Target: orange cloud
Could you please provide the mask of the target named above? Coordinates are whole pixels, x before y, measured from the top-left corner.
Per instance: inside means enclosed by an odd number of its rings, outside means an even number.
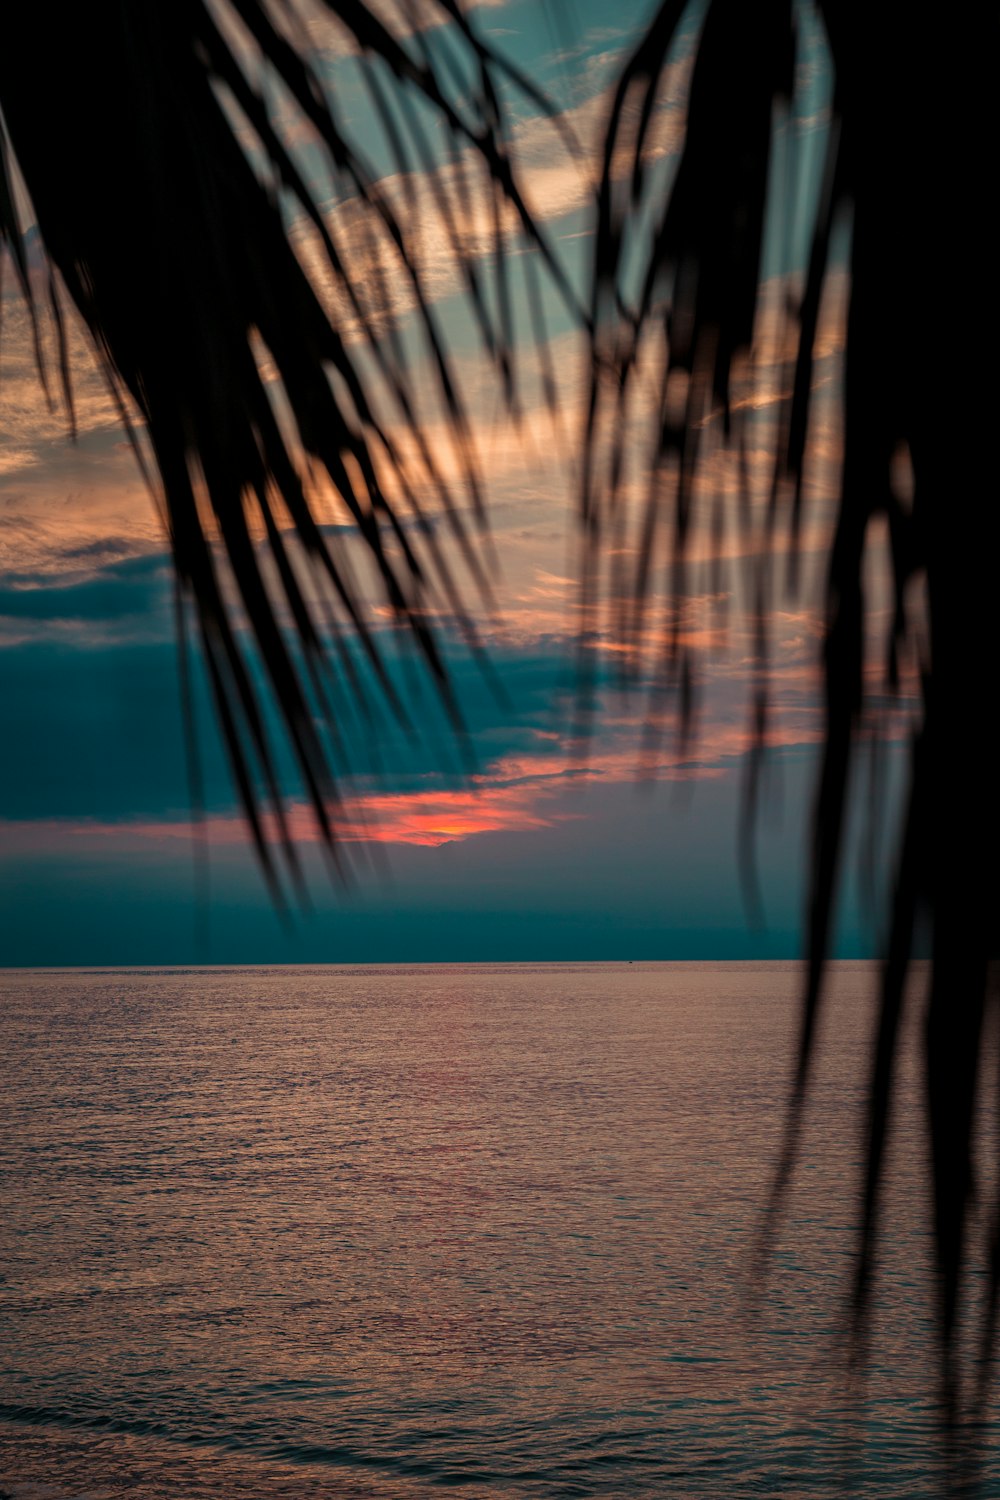
[[[476,778],[465,788],[366,793],[349,797],[334,811],[338,839],[345,843],[367,842],[435,847],[484,833],[543,829],[565,819],[569,814],[541,811],[538,786],[515,784],[488,784],[484,778]],[[288,811],[288,827],[297,842],[315,841],[319,836],[311,810],[305,803],[294,803]],[[212,839],[221,843],[244,842],[245,832],[242,818],[236,816],[208,819],[206,830]],[[157,838],[170,837],[173,824],[150,823],[132,826],[139,836]]]
[[[638,781],[687,783],[724,777],[751,743],[744,718],[713,725],[697,744],[684,748],[678,743],[672,718],[647,714],[644,705],[634,704],[601,716],[601,741],[542,730],[537,733],[538,744],[553,747],[549,751],[508,755],[458,788],[420,788],[396,792],[373,789],[352,791],[331,811],[340,845],[367,844],[433,848],[490,833],[539,831],[586,816],[585,805],[568,806],[564,796],[571,787],[589,783],[620,784]],[[4,849],[8,857],[44,852],[137,853],[156,844],[187,844],[198,830],[216,847],[246,846],[249,841],[244,817],[237,811],[207,816],[198,829],[188,818],[141,819],[124,823],[47,820],[4,824]],[[320,835],[310,806],[295,800],[286,807],[286,829],[299,846],[318,842]],[[789,722],[772,728],[767,740],[772,748],[814,742],[820,738],[818,723]],[[273,842],[280,832],[272,814],[263,815],[267,838]]]

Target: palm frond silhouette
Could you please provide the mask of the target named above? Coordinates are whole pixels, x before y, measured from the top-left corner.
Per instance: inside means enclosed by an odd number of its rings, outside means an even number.
[[[989,1080],[979,1077],[997,946],[997,776],[987,744],[996,632],[985,486],[988,381],[978,372],[996,334],[994,276],[984,260],[985,220],[951,176],[948,164],[987,139],[985,72],[964,37],[914,26],[901,6],[870,12],[831,0],[818,6],[830,51],[833,83],[822,181],[796,188],[776,154],[777,124],[793,96],[802,11],[787,0],[709,0],[694,51],[683,150],[667,192],[646,163],[645,140],[669,71],[686,5],[665,0],[620,76],[606,141],[594,257],[594,356],[584,493],[589,600],[629,507],[622,478],[630,413],[647,401],[643,537],[635,574],[611,586],[619,635],[639,643],[657,539],[667,532],[668,605],[659,644],[665,680],[688,716],[693,667],[683,623],[691,532],[700,510],[719,503],[700,481],[714,442],[736,456],[738,518],[750,514],[748,440],[769,454],[763,533],[748,579],[757,655],[745,804],[750,827],[767,727],[768,625],[776,606],[776,537],[786,528],[792,589],[802,521],[821,301],[836,268],[832,249],[838,225],[850,227],[839,496],[828,550],[823,651],[826,726],[813,822],[804,1001],[793,1092],[771,1215],[788,1184],[815,1045],[852,778],[869,725],[870,698],[898,694],[903,654],[917,661],[921,699],[895,870],[868,1090],[865,1182],[853,1301],[854,1334],[860,1351],[870,1304],[882,1170],[901,1024],[918,937],[931,953],[925,1024],[926,1092],[946,1410],[954,1415],[960,1398],[955,1334],[968,1275],[973,1140]],[[802,288],[782,294],[778,346],[788,350],[771,425],[762,425],[745,399],[756,327],[761,319],[769,200],[785,233],[808,210],[812,242]],[[876,517],[889,529],[894,605],[877,689],[866,690],[865,548]],[[973,1407],[982,1403],[994,1334],[1000,1259],[1000,1200],[985,1206],[993,1257]],[[926,614],[913,599],[918,583],[926,585]],[[899,483],[900,459],[913,484]]]
[[[400,286],[413,307],[468,492],[482,505],[462,394],[415,248],[413,213],[399,210],[312,70],[292,6],[230,0],[224,12],[199,0],[141,5],[98,0],[60,11],[57,36],[41,7],[19,5],[7,19],[0,63],[0,232],[27,298],[61,320],[64,294],[82,314],[121,412],[138,411],[160,483],[180,591],[191,600],[233,774],[263,867],[279,887],[261,806],[270,805],[290,871],[297,869],[260,697],[236,614],[241,608],[324,838],[334,847],[336,782],[312,712],[331,653],[350,691],[365,695],[342,637],[359,641],[389,702],[395,694],[345,549],[321,522],[314,495],[325,485],[346,506],[391,613],[411,634],[458,721],[430,613],[441,603],[475,642],[464,598],[391,434],[386,409],[408,429],[477,588],[487,591],[476,534],[419,426],[412,360],[390,314]],[[947,1398],[957,1401],[954,1340],[964,1282],[982,1039],[997,943],[997,798],[990,702],[996,630],[986,462],[992,380],[972,373],[993,349],[995,311],[985,191],[974,200],[949,168],[988,130],[986,56],[961,28],[921,27],[901,4],[870,9],[820,0],[835,79],[822,182],[810,201],[812,243],[803,288],[780,313],[792,350],[770,443],[769,540],[785,516],[794,551],[803,516],[817,331],[837,223],[850,216],[842,478],[829,556],[824,644],[825,740],[815,811],[801,1042],[776,1200],[788,1177],[815,1044],[851,779],[864,722],[866,625],[864,563],[870,522],[887,519],[896,605],[884,661],[889,693],[919,632],[910,603],[915,580],[928,594],[920,728],[915,732],[869,1086],[867,1175],[854,1300],[859,1334],[868,1306],[895,1055],[917,927],[929,931],[932,957],[927,1005],[927,1088]],[[666,0],[624,69],[614,98],[598,197],[592,308],[579,314],[595,341],[584,472],[585,603],[593,603],[625,509],[626,417],[650,392],[646,351],[654,343],[642,543],[634,575],[613,580],[618,631],[639,643],[657,546],[668,531],[668,606],[660,646],[666,679],[688,723],[696,665],[684,626],[688,548],[712,423],[736,458],[746,506],[748,414],[737,393],[760,311],[775,115],[795,90],[797,10],[788,0],[708,0],[697,33],[683,149],[671,183],[648,170],[646,142],[687,6]],[[500,221],[512,216],[571,306],[575,301],[523,199],[512,164],[500,79],[543,99],[479,40],[454,0],[427,0],[462,52],[461,65],[349,0],[332,0],[327,9],[358,56],[401,179],[425,172],[482,339],[513,400],[513,337]],[[768,548],[752,577],[758,668],[746,809],[750,828],[768,715],[767,630],[774,599]],[[260,82],[265,76],[290,99],[321,153],[336,211],[327,213],[273,124]],[[329,295],[324,301],[290,244],[282,206],[290,200],[309,226]],[[42,293],[31,280],[16,175],[26,183],[49,268]],[[491,295],[463,227],[485,206],[499,278]],[[990,1205],[994,1252],[982,1349],[992,1348],[1000,1272],[1000,1204]],[[428,110],[453,153],[445,175],[427,128]],[[912,499],[892,483],[901,450],[913,470]],[[285,409],[273,402],[266,361],[279,378]]]
[[[62,17],[56,33],[29,7],[12,18],[0,64],[0,230],[29,303],[44,302],[62,336],[64,294],[82,314],[122,417],[139,412],[160,482],[177,579],[191,601],[232,771],[263,867],[277,895],[279,886],[261,804],[268,803],[290,871],[298,873],[259,692],[234,615],[237,601],[293,749],[304,788],[327,845],[334,850],[335,783],[309,694],[323,703],[329,636],[348,691],[365,700],[361,679],[341,641],[346,626],[391,705],[401,711],[344,548],[321,526],[314,495],[324,486],[338,496],[361,540],[386,606],[413,638],[456,723],[458,716],[430,620],[432,603],[448,609],[474,646],[476,637],[461,591],[390,430],[390,417],[413,438],[421,478],[434,489],[477,588],[489,592],[474,534],[485,518],[465,406],[416,250],[420,224],[398,210],[311,66],[295,8],[248,0],[217,8],[198,0],[136,7],[105,0]],[[404,187],[421,170],[431,187],[458,276],[508,396],[514,396],[509,298],[504,294],[503,217],[511,214],[537,249],[542,243],[512,173],[497,77],[502,68],[450,0],[434,0],[428,20],[449,24],[461,64],[413,35],[397,36],[363,4],[331,5],[342,44],[357,54]],[[471,526],[417,418],[413,356],[396,330],[392,300],[415,306],[425,359],[459,456],[463,495],[473,497]],[[321,154],[335,213],[327,212],[272,120],[264,89],[283,89]],[[17,202],[14,161],[30,195],[48,266],[42,294],[34,296]],[[492,227],[501,289],[490,299],[468,228],[477,215]],[[290,201],[313,233],[315,268],[310,276],[291,246],[282,203]],[[289,421],[273,398],[263,364],[274,367]],[[293,618],[296,655],[278,621],[282,607]],[[541,96],[507,64],[501,71],[541,104]],[[428,107],[445,139],[444,159],[425,118]],[[72,385],[62,345],[62,385],[72,414]],[[236,597],[219,570],[217,538]],[[262,563],[258,532],[265,535],[271,570]]]

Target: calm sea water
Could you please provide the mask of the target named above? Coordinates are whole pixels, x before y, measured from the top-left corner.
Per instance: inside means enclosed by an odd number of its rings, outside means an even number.
[[[847,1399],[835,1343],[853,1242],[857,1121],[870,1019],[870,970],[838,966],[795,1191],[757,1313],[745,1299],[746,1270],[778,1142],[794,1026],[797,971],[792,965],[620,965],[33,972],[0,974],[0,1111],[0,1494],[37,1500],[187,1497],[429,1496],[445,1486],[458,1496],[930,1496],[938,1494],[921,1132],[915,1113],[919,1071],[908,1062],[889,1184],[894,1230],[882,1258],[873,1362],[862,1407]],[[996,1412],[992,1412],[982,1492],[1000,1494]]]

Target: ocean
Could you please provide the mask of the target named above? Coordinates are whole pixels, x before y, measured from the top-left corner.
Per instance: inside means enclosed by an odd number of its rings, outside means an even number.
[[[841,1336],[856,1227],[860,1124],[872,1020],[872,968],[835,965],[795,1181],[761,1286],[751,1274],[782,1127],[796,1027],[799,971],[795,964],[630,964],[10,971],[0,972],[0,1496],[28,1500],[242,1500],[246,1497],[621,1497],[864,1496],[918,1500],[941,1493],[934,1397],[935,1360],[916,1014],[910,1029],[890,1157],[871,1355],[863,1391],[846,1383]],[[992,1406],[982,1434],[982,1494],[1000,1494],[1000,1413]]]

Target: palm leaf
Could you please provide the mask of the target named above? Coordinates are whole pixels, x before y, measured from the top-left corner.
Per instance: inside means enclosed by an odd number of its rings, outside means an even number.
[[[997,331],[984,215],[942,172],[941,162],[960,160],[985,124],[985,66],[932,25],[918,30],[900,6],[874,17],[830,0],[821,6],[835,76],[822,182],[810,202],[812,242],[802,292],[787,297],[779,346],[790,347],[771,426],[748,417],[739,398],[758,326],[769,194],[789,226],[804,206],[778,173],[775,126],[794,91],[798,13],[787,0],[709,0],[695,45],[684,145],[669,192],[651,175],[645,149],[651,118],[662,99],[686,7],[666,0],[621,75],[606,139],[593,273],[594,351],[583,500],[588,542],[584,601],[596,609],[606,554],[623,555],[629,434],[648,408],[643,462],[648,479],[635,572],[610,574],[612,629],[641,655],[652,576],[664,557],[666,606],[659,647],[666,688],[679,694],[682,728],[690,715],[691,652],[683,628],[692,524],[710,499],[698,479],[714,440],[732,452],[740,476],[735,515],[752,558],[746,583],[755,649],[746,804],[752,815],[768,727],[768,633],[774,607],[774,551],[782,515],[793,565],[801,528],[821,298],[830,281],[833,228],[850,219],[849,294],[842,394],[843,460],[827,573],[824,646],[825,731],[813,822],[802,1021],[785,1143],[774,1192],[771,1225],[789,1180],[814,1053],[853,776],[870,729],[863,671],[869,642],[863,574],[870,523],[884,517],[890,542],[895,610],[878,693],[898,696],[900,656],[920,662],[922,697],[910,764],[911,787],[902,818],[868,1092],[867,1145],[851,1323],[861,1350],[869,1308],[885,1142],[892,1111],[894,1068],[919,932],[929,931],[932,959],[926,1014],[927,1111],[933,1173],[945,1409],[958,1411],[957,1327],[969,1280],[968,1223],[985,1020],[998,944],[996,773],[985,750],[987,685],[997,642],[990,545],[981,500],[986,484],[986,384],[974,373]],[[751,499],[746,454],[750,420],[755,446],[769,445],[771,477],[758,535],[750,536]],[[1000,1258],[994,1250],[983,1347],[992,1343]],[[913,501],[892,481],[894,454],[913,465]],[[927,616],[911,606],[914,582],[927,585]],[[986,1215],[1000,1225],[1000,1201]]]
[[[45,250],[43,306],[61,329],[65,296],[83,317],[120,410],[137,414],[162,494],[177,575],[194,617],[232,770],[261,861],[276,891],[276,873],[263,808],[269,804],[291,873],[297,868],[256,660],[290,742],[319,831],[332,848],[336,778],[316,714],[335,657],[344,692],[363,692],[342,627],[359,643],[389,707],[402,711],[345,542],[319,522],[316,487],[336,494],[373,569],[378,594],[415,644],[457,726],[460,720],[431,618],[443,608],[477,647],[469,612],[393,431],[408,431],[417,452],[420,487],[434,490],[478,593],[488,598],[488,582],[465,510],[483,519],[481,487],[462,396],[420,263],[412,175],[425,173],[486,346],[514,403],[512,336],[505,295],[492,299],[462,227],[467,215],[505,205],[536,248],[542,243],[520,194],[509,150],[500,82],[538,92],[495,57],[449,0],[431,6],[476,81],[459,96],[442,57],[418,31],[398,36],[364,6],[344,0],[328,7],[342,43],[357,55],[405,191],[398,208],[311,64],[295,6],[240,0],[219,7],[193,0],[139,6],[100,0],[49,24],[29,6],[11,16],[0,61],[0,231],[35,317],[38,309],[11,180],[23,176]],[[267,95],[277,92],[311,133],[334,199],[328,212],[274,122]],[[459,456],[460,495],[446,480],[423,434],[418,393],[427,371]],[[290,242],[284,211],[290,203],[313,236],[319,262],[307,271]],[[413,306],[423,350],[417,360],[398,333],[393,296]],[[504,268],[506,240],[498,216],[492,256]],[[555,261],[541,248],[557,284],[570,295]],[[446,136],[443,150],[431,140],[428,121]]]

